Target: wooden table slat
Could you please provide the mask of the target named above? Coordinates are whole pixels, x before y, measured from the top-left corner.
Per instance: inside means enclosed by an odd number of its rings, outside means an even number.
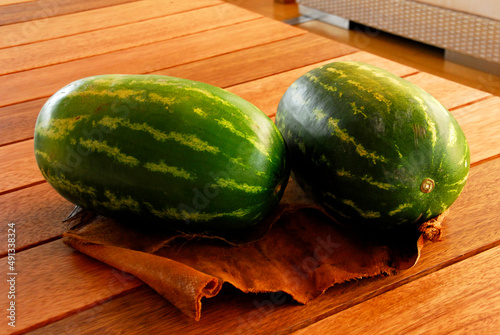
[[[496,96],[489,96],[488,98],[477,102],[477,103],[452,110],[451,113],[460,125],[464,132],[469,143],[471,159],[472,162],[478,162],[500,154],[500,97]]]
[[[490,95],[489,93],[454,82],[423,72],[404,78],[420,87],[426,91],[429,92],[440,102],[447,108],[451,110],[467,105],[472,102],[480,100]]]
[[[306,32],[300,29],[288,27],[270,19],[263,18],[255,20],[163,41],[85,58],[64,63],[6,75],[0,76],[0,91],[5,93],[0,97],[0,107],[52,95],[54,91],[75,80],[92,75],[115,73],[124,73],[131,74],[148,73],[228,53],[278,41],[305,34]],[[37,78],[36,83],[41,83],[35,86],[31,78]],[[30,83],[30,87],[26,88],[26,83]]]
[[[76,0],[38,0],[34,1],[26,1],[14,3],[2,7],[0,11],[0,25],[4,25],[47,18],[55,16],[79,12],[88,10],[133,2],[138,1],[139,0],[108,0],[104,1],[100,0],[88,0],[84,1]]]
[[[34,152],[34,145],[33,140],[29,140],[1,147],[0,148],[0,194],[5,193],[42,182],[44,179],[37,167]]]
[[[22,45],[79,34],[92,31],[149,20],[173,14],[209,6],[220,5],[220,2],[216,0],[197,0],[196,2],[181,0],[161,1],[147,0],[145,1],[138,1],[122,4],[119,6],[111,6],[88,10],[80,12],[40,19],[0,26],[0,48]]]
[[[182,36],[191,35],[202,31],[229,26],[259,18],[258,15],[230,5],[221,4],[221,5],[204,8],[194,11],[188,11],[149,20],[69,36],[15,47],[5,53],[0,53],[0,75],[32,69],[88,57],[160,42]],[[119,38],[126,35],[127,39]]]
[[[35,1],[37,0],[0,0],[0,6],[12,5],[15,4],[27,2]]]
[[[34,129],[37,117],[40,110],[47,99],[48,98],[42,98],[3,107],[0,107],[0,146],[33,138],[34,134]]]
[[[167,75],[188,78],[224,88],[299,68],[314,64],[314,66],[325,60],[332,61],[341,56],[359,51],[346,45],[329,41],[310,33],[306,34],[275,42],[233,52],[153,72],[155,74]],[[297,54],[303,55],[300,58],[296,57]],[[240,65],[243,60],[244,66]]]
[[[37,185],[13,192],[0,196],[0,222],[5,223],[11,222],[15,223],[18,233],[16,237],[16,249],[19,251],[59,238],[69,228],[63,221],[74,208],[74,205],[64,199],[47,183],[42,183]],[[7,243],[0,244],[0,257],[7,255]],[[7,231],[1,231],[0,237],[5,239]]]

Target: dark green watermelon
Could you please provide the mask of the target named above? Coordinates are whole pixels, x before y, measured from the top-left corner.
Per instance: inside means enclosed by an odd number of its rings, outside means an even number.
[[[336,220],[345,225],[372,228],[388,228],[415,225],[436,217],[450,207],[460,194],[467,180],[470,165],[469,148],[462,129],[447,109],[428,93],[411,83],[375,66],[357,62],[335,62],[315,69],[298,78],[288,89],[280,101],[276,117],[276,124],[284,137],[290,152],[293,175],[305,190],[316,197],[318,201]]]
[[[81,79],[63,88],[48,100],[39,114],[35,130],[35,154],[38,165],[44,177],[63,197],[84,208],[106,215],[122,217],[138,217],[182,228],[196,227],[208,230],[241,228],[253,225],[261,220],[279,201],[285,188],[289,172],[283,138],[272,121],[252,104],[227,91],[204,83],[158,75],[105,75]]]

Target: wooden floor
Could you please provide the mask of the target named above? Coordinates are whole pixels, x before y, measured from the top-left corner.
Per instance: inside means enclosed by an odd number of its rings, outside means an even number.
[[[307,22],[296,26],[317,34],[355,47],[368,52],[429,73],[496,95],[500,97],[500,77],[445,60],[444,55],[444,50],[373,29],[368,27],[358,26],[350,30],[340,28],[315,20]],[[292,19],[300,16],[298,5],[294,3],[286,4],[277,3],[273,0],[224,0],[230,3],[256,12],[262,15],[281,21]]]

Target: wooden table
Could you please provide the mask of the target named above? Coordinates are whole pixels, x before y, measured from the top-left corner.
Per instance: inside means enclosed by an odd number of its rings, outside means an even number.
[[[329,40],[217,0],[136,1],[132,0],[8,0],[0,3],[0,201],[2,286],[0,300],[0,333],[81,334],[265,333],[334,334],[382,333],[399,334],[443,333],[499,334],[500,323],[500,98],[481,91],[484,87],[470,88]],[[418,265],[395,276],[362,280],[335,286],[306,306],[268,294],[245,294],[227,285],[216,298],[204,299],[201,322],[192,321],[138,279],[72,250],[61,242],[61,235],[67,227],[61,221],[74,206],[61,198],[43,179],[36,166],[33,150],[33,130],[38,111],[49,96],[71,81],[91,75],[109,73],[150,73],[171,75],[205,82],[228,89],[253,103],[273,118],[280,96],[297,77],[320,64],[335,60],[352,60],[368,62],[386,69],[420,86],[435,96],[451,111],[463,128],[470,143],[472,164],[471,175],[465,190],[451,209],[442,242],[426,244]],[[10,305],[15,302],[15,328],[9,325]],[[9,237],[15,246],[15,257],[7,257]],[[492,84],[485,75],[483,85]]]

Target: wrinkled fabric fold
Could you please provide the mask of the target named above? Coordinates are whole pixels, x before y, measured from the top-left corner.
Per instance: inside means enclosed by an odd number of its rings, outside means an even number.
[[[71,247],[111,266],[136,276],[164,297],[190,318],[198,321],[201,316],[201,299],[216,296],[225,282],[229,283],[243,292],[285,292],[298,302],[304,304],[316,298],[333,285],[364,278],[393,274],[413,266],[417,261],[425,241],[440,239],[444,214],[416,229],[395,236],[364,234],[339,226],[311,200],[307,198],[295,184],[291,183],[279,207],[258,227],[244,238],[231,239],[226,236],[205,236],[201,234],[189,234],[157,229],[143,223],[125,223],[115,219],[95,215],[81,216],[78,223],[64,235],[64,242]]]
[[[201,314],[201,299],[213,297],[220,291],[222,284],[217,278],[198,271],[190,267],[167,258],[129,249],[107,245],[98,244],[83,239],[77,235],[65,234],[64,243],[83,253],[115,268],[131,274],[140,279],[168,300],[189,317],[199,321]]]

